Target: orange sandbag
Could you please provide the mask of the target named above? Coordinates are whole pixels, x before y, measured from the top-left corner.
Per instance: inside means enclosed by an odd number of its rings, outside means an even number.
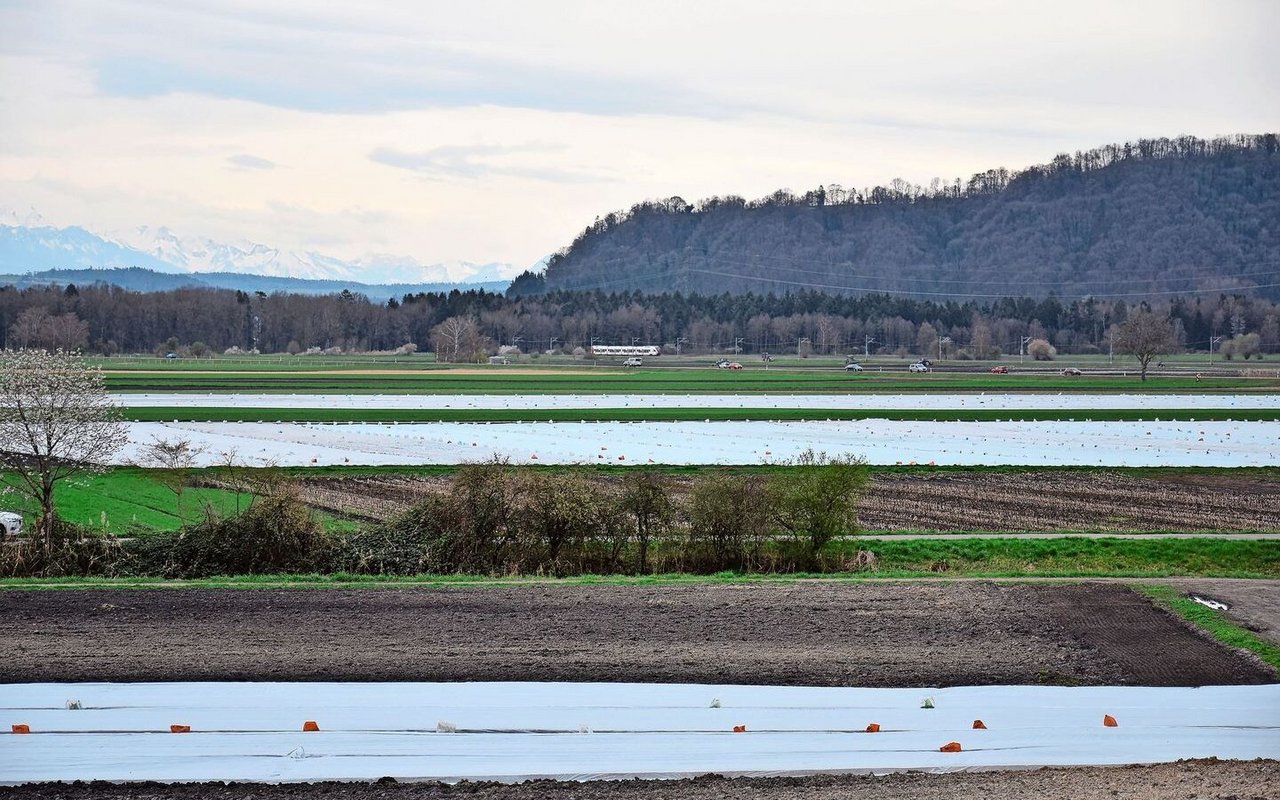
[[[976,730],[984,730],[988,728],[983,721],[978,719],[972,723],[972,728]]]
[[[305,732],[318,732],[319,728],[317,722],[309,720],[304,722],[302,729]]]
[[[174,724],[170,724],[170,733],[187,733],[191,731],[191,725]]]
[[[11,731],[14,734],[30,734],[30,728],[28,724],[12,724]]]
[[[747,731],[747,726],[744,724],[740,725],[735,725],[733,728],[733,732],[738,733],[743,733]]]
[[[881,727],[879,723],[870,723],[866,728],[866,733],[875,733],[880,731]]]
[[[1118,722],[1113,716],[1109,715],[1104,715],[1103,722],[1104,727],[1118,727]]]
[[[939,748],[940,752],[954,753],[962,751],[962,745],[958,742],[952,741]]]

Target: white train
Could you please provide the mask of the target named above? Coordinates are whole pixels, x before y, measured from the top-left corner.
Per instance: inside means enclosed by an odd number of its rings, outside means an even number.
[[[613,356],[658,356],[660,352],[660,346],[612,345],[593,345],[590,349],[591,354],[596,357]]]

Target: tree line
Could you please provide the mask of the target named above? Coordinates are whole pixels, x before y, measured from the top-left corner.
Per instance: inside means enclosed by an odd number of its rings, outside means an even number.
[[[1014,297],[986,301],[920,300],[876,293],[858,297],[804,291],[786,294],[644,295],[637,292],[557,292],[538,296],[502,295],[482,291],[410,294],[379,304],[350,291],[326,296],[251,293],[213,289],[183,289],[145,294],[96,285],[16,289],[0,286],[0,349],[49,348],[108,354],[177,352],[196,357],[234,351],[289,353],[431,351],[444,361],[470,361],[500,352],[586,352],[592,344],[654,344],[671,353],[760,353],[921,355],[984,359],[1019,353],[1033,339],[1061,353],[1107,353],[1115,347],[1115,329],[1136,309],[1151,309],[1171,321],[1176,349],[1219,352],[1236,359],[1280,351],[1280,305],[1255,297],[1231,294],[1173,299],[1154,303]]]

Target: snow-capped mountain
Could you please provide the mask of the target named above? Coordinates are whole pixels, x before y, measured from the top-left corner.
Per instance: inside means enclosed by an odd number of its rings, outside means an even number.
[[[525,268],[501,262],[479,263],[458,261],[424,264],[408,257],[380,254],[354,260],[345,260],[310,251],[288,251],[253,242],[225,243],[203,237],[178,234],[166,227],[142,226],[125,231],[99,234],[77,227],[49,227],[35,211],[0,209],[0,273],[18,273],[65,268],[116,268],[136,266],[162,272],[179,273],[228,273],[314,280],[352,281],[367,284],[471,283],[510,280]]]
[[[0,273],[25,273],[59,269],[101,267],[138,267],[163,272],[181,272],[175,266],[123,245],[105,240],[81,228],[28,227],[0,224]]]
[[[254,242],[222,243],[203,237],[178,235],[166,227],[142,226],[126,232],[110,235],[108,238],[189,273],[223,272],[321,280],[348,280],[371,284],[442,282],[468,282],[508,280],[521,271],[516,265],[495,262],[483,264],[461,261],[424,264],[408,257],[380,254],[349,261],[310,251],[287,251]]]

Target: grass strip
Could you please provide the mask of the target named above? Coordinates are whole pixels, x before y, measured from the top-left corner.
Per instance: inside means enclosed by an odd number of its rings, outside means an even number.
[[[108,372],[103,374],[108,390],[126,392],[155,392],[399,394],[578,394],[823,393],[927,393],[945,391],[1104,393],[1111,392],[1140,393],[1273,392],[1280,388],[1280,379],[1253,377],[1221,377],[1155,376],[1142,383],[1136,376],[1091,376],[1067,377],[1054,374],[996,375],[968,373],[932,373],[913,376],[899,371],[849,375],[840,370],[751,370],[740,372],[710,369],[677,369],[630,372],[601,367],[598,372],[548,370],[536,373],[504,373],[499,366],[489,373],[438,369],[372,374],[356,370],[349,373],[204,372],[173,371],[152,373]]]
[[[1161,606],[1208,633],[1213,638],[1225,646],[1251,652],[1280,673],[1280,647],[1273,644],[1231,621],[1221,612],[1198,603],[1169,586],[1144,584],[1138,584],[1133,587]]]
[[[151,577],[15,578],[0,580],[0,590],[169,588],[264,589],[444,588],[454,586],[497,587],[523,585],[643,585],[681,583],[790,582],[812,580],[858,582],[909,579],[1054,579],[1109,578],[1146,579],[1185,576],[1208,577],[1273,578],[1280,576],[1280,543],[1196,539],[1172,541],[1058,539],[1042,540],[982,540],[893,542],[863,541],[860,546],[875,551],[880,568],[869,571],[821,573],[749,573],[730,571],[707,575],[682,574],[634,575],[584,575],[565,578],[452,575],[381,576],[344,574],[254,575],[216,577],[194,580],[169,580]],[[857,552],[858,542],[842,542],[833,546],[832,554]]]
[[[530,409],[387,409],[365,408],[298,408],[124,407],[123,417],[134,422],[164,422],[385,423],[475,422],[479,423],[570,422],[782,421],[840,421],[872,419],[933,422],[1120,421],[1280,421],[1280,409],[1225,409],[1163,410],[1141,409],[1068,410],[933,410],[692,408]]]
[[[881,571],[971,577],[1014,576],[1083,577],[1174,576],[1280,578],[1280,540],[1229,540],[1208,536],[1186,539],[1140,539],[1057,537],[1050,534],[1028,539],[1000,538],[972,538],[904,540],[881,539],[875,540],[842,539],[829,545],[828,553],[836,559],[850,558],[861,548],[875,553]]]

